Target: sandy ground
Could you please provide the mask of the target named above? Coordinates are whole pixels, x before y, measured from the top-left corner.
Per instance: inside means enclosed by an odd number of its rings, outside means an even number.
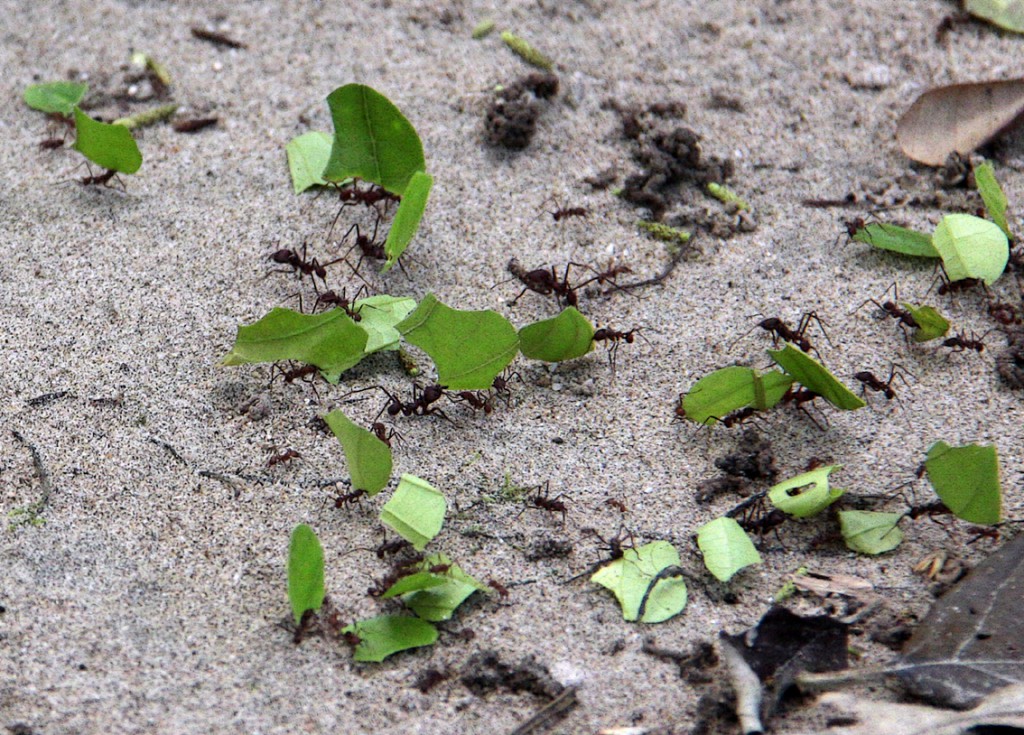
[[[424,695],[411,685],[429,667],[459,672],[474,652],[493,649],[509,664],[532,654],[563,683],[578,683],[580,704],[553,732],[584,733],[628,723],[689,731],[702,690],[639,649],[645,635],[676,650],[755,623],[787,573],[801,565],[864,576],[883,589],[898,613],[921,614],[932,598],[909,567],[930,550],[964,544],[925,518],[906,526],[907,540],[897,552],[878,559],[809,544],[823,526],[783,529],[783,542],[766,539],[765,563],[733,581],[734,605],[715,587],[692,586],[690,607],[673,621],[648,628],[623,622],[612,597],[573,576],[603,557],[587,526],[608,536],[625,524],[639,541],[668,537],[699,574],[692,531],[736,503],[734,496],[698,504],[697,484],[717,474],[711,461],[735,447],[738,429],[705,431],[670,423],[675,397],[703,374],[734,362],[765,365],[762,333],[735,340],[763,314],[793,321],[813,309],[827,321],[832,345],[818,338],[824,361],[843,378],[865,368],[884,376],[895,359],[915,376],[896,407],[880,399],[848,416],[830,410],[825,433],[797,412],[779,411],[762,424],[784,476],[818,456],[845,465],[838,482],[854,494],[885,493],[909,479],[932,441],[996,443],[1000,450],[1008,516],[1021,515],[1021,396],[1000,384],[992,365],[1003,338],[994,332],[984,353],[948,356],[937,347],[908,347],[892,322],[855,308],[899,278],[902,295],[922,298],[933,269],[843,243],[841,219],[870,211],[801,207],[801,199],[877,191],[932,192],[930,173],[911,168],[893,143],[894,120],[918,92],[937,83],[1012,76],[1021,40],[977,25],[958,28],[941,44],[933,36],[948,3],[682,2],[430,2],[189,4],[101,1],[3,4],[0,229],[0,336],[0,509],[7,513],[37,501],[41,487],[27,443],[36,447],[53,487],[39,524],[0,530],[0,725],[35,733],[481,733],[508,732],[544,703],[530,694],[472,695],[455,676]],[[515,585],[508,600],[478,599],[461,609],[437,644],[375,665],[354,665],[346,646],[315,637],[296,647],[278,624],[289,615],[284,568],[289,532],[300,521],[313,525],[328,552],[328,591],[352,620],[391,609],[365,592],[386,567],[367,549],[379,544],[381,495],[353,510],[336,510],[322,482],[347,476],[339,446],[308,423],[352,387],[409,383],[390,355],[368,360],[335,387],[273,384],[266,366],[218,368],[239,324],[252,322],[276,304],[294,306],[298,280],[269,272],[268,253],[307,241],[321,250],[336,200],[291,194],[284,143],[308,129],[331,130],[324,96],[351,80],[371,84],[398,104],[420,132],[436,183],[428,214],[401,270],[375,281],[383,292],[421,296],[430,291],[460,308],[496,308],[520,325],[556,313],[555,302],[530,294],[510,309],[515,284],[497,285],[511,253],[531,267],[573,260],[604,264],[612,255],[646,276],[662,267],[663,249],[634,228],[640,211],[582,180],[609,167],[635,170],[617,115],[601,103],[687,102],[685,123],[703,135],[705,153],[735,160],[733,188],[756,207],[758,230],[724,239],[701,235],[702,255],[641,297],[583,298],[580,306],[597,324],[643,328],[644,338],[620,350],[614,375],[602,351],[553,370],[521,361],[513,409],[478,417],[453,406],[458,428],[433,418],[402,420],[395,470],[425,477],[462,508],[498,491],[507,473],[520,486],[548,481],[570,507],[567,521],[511,503],[482,503],[449,522],[436,543],[474,575]],[[221,126],[190,137],[158,125],[141,135],[144,165],[122,193],[69,183],[78,154],[37,150],[46,123],[20,102],[24,86],[84,71],[97,90],[111,93],[133,47],[156,56],[174,75],[173,95],[190,113],[218,115]],[[555,57],[564,92],[544,113],[534,144],[519,154],[484,145],[482,119],[490,88],[529,71],[495,36],[474,42],[469,31],[489,16]],[[940,303],[959,330],[989,330],[981,295],[967,294]],[[190,38],[188,26],[218,22],[250,48],[230,51]],[[1012,203],[1024,198],[1019,145],[997,169]],[[591,210],[590,218],[556,223],[538,212],[549,196]],[[569,558],[528,562],[525,551],[544,537],[573,542]],[[942,215],[935,208],[908,208],[883,215],[925,229]],[[368,422],[380,407],[377,400],[348,405],[353,418]],[[869,661],[891,655],[864,635],[854,641]],[[287,447],[302,458],[268,468],[268,456]],[[991,548],[986,541],[957,549],[971,561]],[[715,94],[738,98],[742,112],[712,105]],[[260,419],[239,411],[253,397],[267,409]],[[65,390],[64,396],[37,406],[30,399]],[[994,293],[1010,299],[1013,285],[1000,282]],[[93,114],[120,113],[110,101]],[[604,504],[621,499],[627,515]]]

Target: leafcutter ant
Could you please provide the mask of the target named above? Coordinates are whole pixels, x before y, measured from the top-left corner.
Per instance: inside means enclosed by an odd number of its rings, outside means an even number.
[[[806,336],[806,332],[812,322],[816,323],[824,335],[828,338],[823,322],[813,310],[803,315],[795,330],[790,327],[782,319],[775,317],[766,318],[757,323],[752,329],[740,336],[736,341],[744,337],[756,328],[760,328],[772,334],[773,343],[777,345],[780,340],[794,344],[806,353],[816,349]]]
[[[633,344],[635,339],[634,335],[639,332],[642,328],[634,328],[626,332],[620,331],[610,328],[597,328],[591,340],[596,343],[602,341],[607,342],[608,346],[609,363],[614,371],[617,353],[621,343]]]
[[[613,498],[609,498],[604,501],[604,504],[607,506],[613,508],[617,510],[621,513],[625,513],[628,512],[628,509],[624,502],[618,499]]]
[[[364,490],[359,489],[345,494],[339,494],[334,500],[334,504],[335,508],[343,508],[344,506],[358,503],[369,494]]]
[[[509,595],[509,591],[506,586],[505,586],[493,578],[489,578],[487,582],[488,586],[495,590],[502,599],[506,599]]]
[[[305,637],[312,629],[317,619],[316,611],[309,609],[302,613],[299,624],[296,626],[292,640],[295,645],[299,645]]]
[[[904,333],[905,338],[909,341],[909,336],[906,331],[907,327],[917,330],[920,326],[912,314],[907,310],[899,306],[898,288],[895,282],[886,290],[882,298],[892,289],[894,294],[894,300],[881,302],[872,298],[866,300],[858,307],[857,311],[865,305],[871,303],[890,317],[896,319]]]
[[[855,374],[854,379],[862,383],[862,389],[866,392],[867,389],[882,393],[887,400],[898,399],[895,390],[891,387],[894,381],[897,377],[907,386],[907,382],[902,373],[906,370],[893,363],[887,380],[883,382],[870,371],[862,371]],[[901,372],[897,372],[898,367]]]
[[[972,350],[981,353],[985,347],[983,340],[993,330],[989,330],[979,338],[973,332],[970,339],[963,333],[944,340],[942,346],[951,349],[952,353],[957,353]]]
[[[527,504],[519,515],[526,510],[531,508],[541,510],[552,513],[560,513],[562,517],[562,524],[564,525],[568,508],[565,502],[559,499],[565,495],[561,494],[554,497],[550,497],[550,481],[547,481],[541,485],[536,486],[534,495],[530,496],[527,500]]]
[[[383,541],[375,550],[375,555],[382,560],[385,556],[395,554],[407,548],[411,547],[411,543],[407,540],[402,538],[397,538],[390,541]]]
[[[804,406],[805,403],[811,403],[821,395],[808,388],[804,387],[797,389],[791,386],[783,396],[779,403],[790,404],[794,405],[806,415],[820,430],[825,431],[825,429],[810,413]]]
[[[117,175],[117,171],[113,169],[107,169],[101,173],[93,176],[90,169],[90,174],[79,179],[78,182],[84,186],[101,185],[110,189],[110,183],[115,177],[121,185],[122,191],[126,191],[125,185]]]
[[[585,218],[589,216],[589,211],[583,207],[563,207],[553,195],[541,203],[541,207],[549,201],[553,202],[556,210],[552,211],[541,212],[550,214],[555,222],[574,217],[581,218]]]
[[[399,434],[394,428],[390,428],[380,422],[376,421],[371,424],[370,430],[376,437],[380,441],[390,447],[392,446],[391,441],[392,439],[399,438]]]
[[[966,278],[954,281],[951,281],[940,273],[941,284],[936,292],[940,295],[959,293],[974,288],[980,285],[985,289],[983,280],[978,278]]]
[[[344,206],[353,206],[359,204],[376,209],[376,205],[382,201],[386,203],[386,207],[392,202],[399,202],[401,197],[388,191],[379,185],[373,184],[367,189],[360,189],[357,182],[353,182],[351,186],[338,186],[339,197]]]
[[[632,533],[623,526],[620,526],[615,536],[606,539],[595,529],[589,528],[582,529],[584,533],[594,536],[602,545],[598,550],[608,552],[607,560],[603,560],[598,564],[602,564],[606,561],[614,561],[623,558],[625,549],[635,548],[635,541],[633,538]]]
[[[507,270],[524,285],[523,289],[508,305],[514,305],[528,290],[544,296],[554,295],[560,304],[563,300],[569,306],[578,306],[578,298],[576,294],[576,288],[570,285],[568,275],[571,263],[567,264],[560,281],[555,266],[548,268],[541,268],[527,271],[514,256],[507,264]]]
[[[767,511],[764,504],[768,491],[761,491],[751,496],[737,505],[725,514],[726,517],[734,518],[745,531],[756,533],[762,537],[770,531],[781,544],[777,528],[789,518],[784,512],[776,508]]]
[[[509,384],[514,378],[522,383],[522,378],[519,373],[507,368],[505,371],[494,378],[491,389],[497,399],[502,401],[506,407],[510,407],[511,401],[511,392],[509,388]]]
[[[389,403],[379,412],[378,416],[385,412],[392,417],[399,415],[409,416],[418,415],[422,416],[431,415],[438,415],[452,423],[450,418],[440,408],[433,405],[445,395],[445,388],[438,384],[432,384],[424,387],[417,383],[413,383],[412,398],[409,402],[404,402],[399,398],[382,387],[378,386],[389,397]]]
[[[335,307],[341,308],[353,321],[358,322],[362,320],[360,313],[362,306],[358,308],[353,308],[353,303],[359,298],[359,294],[366,289],[365,284],[352,300],[348,300],[345,288],[340,295],[333,290],[328,290],[319,294],[313,308],[313,313],[316,313],[318,307],[322,304],[328,308]]]
[[[482,410],[486,416],[493,412],[495,396],[486,394],[482,391],[471,391],[465,390],[456,392],[446,391],[445,394],[452,403],[467,403],[476,411]]]
[[[270,384],[272,385],[277,376],[280,375],[286,383],[290,384],[302,378],[303,382],[311,383],[319,369],[317,366],[309,364],[301,365],[295,368],[285,369],[281,367],[277,362],[271,365],[270,374]],[[309,380],[304,379],[309,378]]]
[[[283,452],[274,455],[268,459],[267,464],[268,468],[278,464],[288,462],[295,458],[301,457],[301,454],[296,450],[292,449],[288,449]]]
[[[286,248],[277,250],[270,255],[269,259],[276,263],[289,266],[293,272],[299,275],[309,275],[316,287],[315,278],[319,277],[326,284],[326,268],[344,259],[340,258],[322,264],[315,258],[307,259],[307,245],[304,241],[301,256],[295,250]]]

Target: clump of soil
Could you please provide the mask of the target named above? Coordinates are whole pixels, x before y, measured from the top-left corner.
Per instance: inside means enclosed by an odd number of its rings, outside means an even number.
[[[774,454],[770,442],[762,437],[755,429],[746,429],[741,436],[736,451],[714,460],[714,465],[725,473],[724,477],[714,478],[702,484],[697,500],[704,502],[725,493],[749,494],[749,483],[759,481],[774,483],[778,473],[774,463]]]
[[[1019,390],[1024,389],[1024,331],[1015,330],[1009,334],[1009,342],[1006,348],[996,359],[997,372],[1004,383],[1010,388]]]
[[[500,89],[487,109],[485,119],[486,140],[489,144],[516,150],[524,149],[529,145],[536,131],[536,125],[541,113],[541,107],[538,101],[552,98],[557,94],[559,87],[558,77],[552,74],[532,73]]]
[[[461,681],[475,696],[483,696],[492,691],[502,690],[514,693],[527,692],[548,700],[553,699],[563,692],[564,686],[552,677],[547,667],[537,662],[533,656],[527,656],[515,667],[502,662],[495,651],[481,651],[471,656],[464,666]]]

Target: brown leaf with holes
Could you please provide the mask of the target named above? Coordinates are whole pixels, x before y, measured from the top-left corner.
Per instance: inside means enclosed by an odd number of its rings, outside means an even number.
[[[1024,78],[1010,80],[957,84],[930,89],[919,96],[898,122],[896,136],[902,150],[910,159],[933,166],[942,166],[951,153],[967,154],[1020,123],[1024,107]]]

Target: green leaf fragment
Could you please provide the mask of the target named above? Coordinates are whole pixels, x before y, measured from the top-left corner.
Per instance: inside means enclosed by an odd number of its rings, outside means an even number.
[[[168,119],[174,115],[178,108],[177,103],[170,103],[142,111],[133,115],[116,119],[112,124],[122,126],[130,130],[149,126]]]
[[[360,639],[354,650],[354,660],[360,662],[380,662],[389,656],[401,651],[417,647],[432,645],[438,638],[437,629],[430,623],[415,617],[396,615],[385,615],[357,622],[344,628],[341,633],[353,633]]]
[[[332,137],[325,132],[313,131],[294,138],[285,146],[294,193],[298,194],[314,186],[325,186],[329,183],[323,178],[322,174],[329,160],[332,146]]]
[[[986,285],[990,285],[1004,272],[1009,256],[1009,246],[1006,234],[994,223],[971,215],[963,214],[950,214],[944,216],[933,233],[932,241],[943,262],[943,268],[948,278],[953,282],[969,278],[982,279]]]
[[[766,410],[777,404],[793,382],[793,378],[776,370],[760,375],[754,369],[738,366],[729,366],[715,371],[697,381],[683,399],[683,408],[687,418],[699,423],[713,424],[734,411],[753,406],[759,410]]]
[[[135,173],[142,165],[142,156],[136,142],[127,128],[121,125],[111,125],[94,120],[84,113],[77,106],[73,108],[76,126],[76,140],[73,148],[98,165],[106,169],[128,174]]]
[[[663,622],[680,613],[685,607],[687,600],[687,589],[681,573],[676,574],[680,560],[678,551],[666,541],[657,541],[637,548],[625,549],[622,558],[613,561],[598,570],[591,578],[592,582],[612,591],[621,604],[624,620],[648,623]],[[643,605],[643,616],[639,614]]]
[[[352,309],[357,312],[360,318],[357,324],[367,335],[367,342],[364,350],[366,354],[384,350],[398,350],[402,336],[395,327],[416,307],[416,300],[406,297],[397,297],[381,294],[357,300],[352,305]]]
[[[317,366],[329,382],[336,383],[342,372],[352,367],[362,359],[367,341],[367,332],[363,330],[340,308],[318,314],[304,314],[277,306],[255,324],[238,327],[235,344],[221,361],[220,365],[231,366],[251,363],[293,360]]]
[[[418,229],[427,204],[433,181],[431,176],[422,171],[416,171],[410,178],[385,241],[384,250],[387,258],[381,272],[385,273],[395,265],[408,246]]]
[[[349,178],[359,178],[379,185],[392,193],[403,196],[413,173],[426,169],[421,140],[412,125],[391,101],[372,88],[359,84],[348,84],[333,91],[327,98],[335,128],[330,156],[322,175],[324,179],[337,183]]]
[[[293,531],[289,547],[288,570],[288,594],[296,624],[300,623],[303,614],[308,610],[320,610],[325,595],[324,578],[324,559],[322,546],[313,530],[307,524],[298,524]]]
[[[938,441],[928,450],[925,465],[929,481],[944,504],[958,517],[969,522],[979,524],[995,524],[1001,521],[1001,492],[997,451],[994,445],[981,446],[972,444],[953,448],[944,442]]]
[[[950,323],[937,310],[930,306],[924,305],[916,305],[903,302],[902,307],[908,311],[919,326],[913,330],[913,338],[915,342],[921,343],[933,340],[943,336],[949,331]]]
[[[1008,202],[1007,198],[996,178],[992,164],[987,161],[974,169],[976,185],[985,205],[986,212],[995,224],[1012,240],[1012,235],[1009,229],[1006,217]],[[1019,3],[1021,14],[1021,19],[1024,20],[1024,3]]]
[[[466,573],[447,556],[439,553],[429,556],[417,565],[418,572],[402,578],[383,594],[383,598],[402,596],[402,601],[422,619],[437,622],[450,619],[456,609],[475,592],[489,590],[486,586]],[[429,569],[448,567],[442,572],[433,573]]]
[[[530,64],[545,71],[552,71],[554,66],[553,61],[536,49],[525,40],[514,34],[508,31],[503,31],[500,35],[503,42],[517,55],[525,61]]]
[[[446,508],[446,501],[442,494],[423,480],[411,474],[403,474],[393,496],[383,507],[380,514],[381,521],[393,529],[412,544],[417,551],[421,551],[437,534],[442,527]]]
[[[845,491],[829,486],[829,474],[842,466],[832,465],[818,468],[788,479],[773,486],[768,493],[769,500],[777,508],[788,514],[798,518],[806,518],[817,514],[837,500]]]
[[[88,89],[88,84],[63,81],[59,81],[42,84],[31,85],[24,91],[24,100],[30,108],[47,113],[55,113],[67,117],[71,117],[76,106],[84,97]]]
[[[865,243],[877,248],[915,257],[937,258],[939,255],[932,243],[932,239],[929,235],[896,225],[875,222],[867,225],[857,230],[851,238],[855,241]]]
[[[751,210],[750,205],[726,186],[713,182],[708,182],[706,186],[708,193],[716,199],[725,204],[734,204],[737,209],[744,210]]]
[[[646,232],[656,239],[661,241],[679,245],[686,244],[691,239],[692,235],[690,232],[658,222],[642,220],[636,222],[638,228]]]
[[[574,307],[569,306],[556,317],[526,325],[519,330],[519,349],[526,358],[550,362],[560,362],[580,357],[590,352],[593,346],[594,326]]]
[[[729,580],[740,570],[748,566],[761,563],[761,557],[753,543],[747,534],[734,518],[722,517],[711,521],[700,527],[697,532],[697,543],[703,555],[705,567],[718,579],[724,582]]]
[[[1024,4],[1019,0],[965,0],[964,10],[972,15],[987,21],[997,26],[1013,32],[1024,33]]]
[[[484,38],[494,31],[496,24],[492,19],[485,19],[478,23],[474,28],[472,32],[472,38],[475,40],[479,40]]]
[[[903,534],[897,525],[903,514],[896,513],[865,511],[839,511],[838,513],[842,534],[847,547],[859,553],[874,555],[884,553],[896,548],[903,541]]]
[[[777,364],[804,387],[819,395],[840,410],[855,410],[865,406],[866,402],[853,393],[818,362],[790,344],[786,344],[782,350],[768,350],[768,353]]]
[[[481,390],[490,388],[495,377],[512,361],[519,349],[519,337],[512,325],[503,316],[491,310],[477,311],[455,310],[442,303],[432,294],[427,294],[411,314],[395,327],[408,342],[424,350],[431,358],[437,367],[439,383],[453,390]]]
[[[335,410],[323,416],[324,420],[341,443],[351,475],[352,490],[361,490],[372,496],[385,486],[390,478],[393,464],[391,448],[368,430],[355,424],[339,410]]]

